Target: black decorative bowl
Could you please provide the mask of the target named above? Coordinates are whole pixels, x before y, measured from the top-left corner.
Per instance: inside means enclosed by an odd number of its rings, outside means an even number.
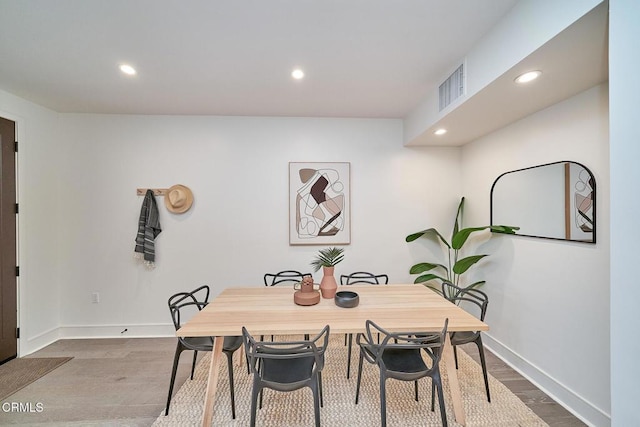
[[[335,294],[334,300],[336,305],[340,307],[347,308],[352,308],[358,306],[359,302],[359,297],[357,293],[352,291],[340,291]]]

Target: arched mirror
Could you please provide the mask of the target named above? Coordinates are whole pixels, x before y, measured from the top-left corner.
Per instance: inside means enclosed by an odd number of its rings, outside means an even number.
[[[596,243],[596,185],[594,177],[590,170],[583,165],[573,161],[561,161],[508,172],[501,175],[494,181],[491,191],[491,224],[508,224],[521,227],[517,234],[526,236],[591,243]]]

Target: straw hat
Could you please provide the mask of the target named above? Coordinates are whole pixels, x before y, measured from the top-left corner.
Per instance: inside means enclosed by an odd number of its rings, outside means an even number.
[[[186,212],[191,208],[193,201],[193,195],[190,189],[184,185],[178,184],[169,188],[166,193],[164,199],[167,210],[172,213],[179,214]]]

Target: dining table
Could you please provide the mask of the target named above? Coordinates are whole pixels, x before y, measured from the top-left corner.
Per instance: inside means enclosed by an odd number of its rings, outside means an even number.
[[[282,335],[319,333],[325,325],[330,325],[330,333],[365,333],[365,322],[369,319],[391,332],[439,332],[448,318],[448,332],[469,331],[488,331],[488,325],[444,298],[430,288],[419,284],[389,284],[385,285],[359,285],[339,286],[337,291],[348,290],[358,293],[359,303],[356,307],[344,308],[336,305],[333,298],[327,299],[321,298],[318,304],[307,306],[294,304],[294,288],[289,286],[263,287],[230,287],[223,290],[205,307],[185,323],[175,334],[181,337],[210,336],[214,338],[203,411],[202,426],[211,426],[224,336],[240,336],[243,325],[252,335]],[[451,401],[456,422],[465,426],[465,415],[452,346],[447,333],[443,348],[442,363],[448,379]]]

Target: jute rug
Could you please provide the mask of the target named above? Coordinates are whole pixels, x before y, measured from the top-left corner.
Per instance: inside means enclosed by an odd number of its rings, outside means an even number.
[[[346,365],[347,351],[341,334],[331,336],[323,372],[324,406],[321,410],[321,426],[363,427],[380,426],[379,387],[379,371],[377,366],[365,362],[358,406],[354,404],[359,350],[354,344],[352,359],[352,375],[350,379],[346,379]],[[491,403],[487,402],[481,368],[476,362],[459,349],[459,376],[468,426],[503,427],[548,426],[500,382],[490,376]],[[389,427],[426,426],[441,426],[441,420],[437,400],[434,413],[430,409],[431,386],[429,377],[419,381],[420,402],[414,401],[414,383],[387,379],[387,421]],[[315,425],[311,389],[305,388],[294,392],[280,393],[267,389],[264,394],[263,408],[258,410],[256,425],[261,427],[272,426],[298,427]],[[173,398],[168,416],[160,415],[152,426],[196,426],[201,422],[206,383],[210,359],[208,353],[197,366],[194,380],[187,380]],[[247,373],[245,363],[234,365],[237,419],[232,421],[226,358],[223,358],[214,408],[213,426],[249,426],[250,414],[251,377]],[[460,426],[454,420],[446,375],[443,371],[444,393],[449,426]]]
[[[0,402],[15,393],[73,358],[69,357],[54,357],[52,358],[19,358],[11,360],[0,366]]]

